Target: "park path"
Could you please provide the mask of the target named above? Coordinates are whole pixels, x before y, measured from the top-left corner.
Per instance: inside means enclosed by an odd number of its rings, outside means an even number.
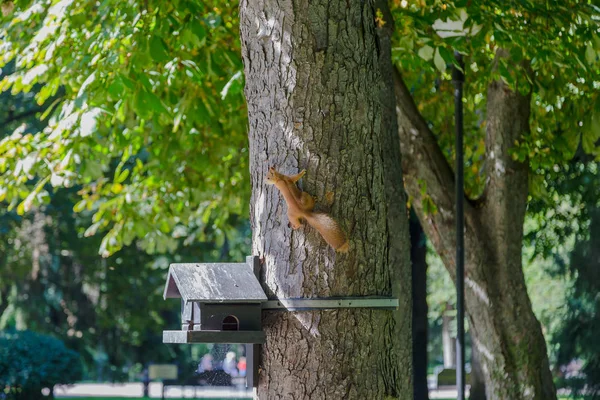
[[[141,398],[143,393],[143,387],[142,383],[109,384],[99,383],[84,383],[72,385],[55,387],[55,398],[71,398],[97,396],[108,397],[120,397]],[[216,387],[205,387],[197,388],[195,393],[192,387],[183,388],[179,387],[168,387],[165,398],[221,398],[225,399],[229,398],[248,399],[252,398],[252,391],[248,391],[244,389]],[[429,393],[429,399],[447,399],[456,398],[456,390],[452,389],[445,390],[431,390]],[[149,392],[151,398],[161,398],[162,388],[162,383],[150,383]]]
[[[111,384],[97,383],[83,383],[74,385],[56,386],[54,393],[56,398],[68,398],[96,396],[109,397],[122,397],[141,398],[143,394],[143,383],[137,383]],[[195,392],[193,387],[185,387],[169,386],[165,394],[165,398],[252,398],[252,392],[244,389],[216,387],[205,387],[197,388]],[[162,383],[150,383],[149,394],[151,398],[161,398],[162,390]]]

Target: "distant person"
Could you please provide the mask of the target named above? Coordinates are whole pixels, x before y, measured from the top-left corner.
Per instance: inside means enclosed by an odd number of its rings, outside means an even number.
[[[143,395],[144,399],[149,397],[149,382],[150,384],[149,372],[148,368],[144,368],[143,373],[142,371]]]
[[[239,372],[239,376],[244,377],[246,376],[246,370],[247,366],[246,361],[246,357],[241,356],[237,366]]]
[[[213,369],[213,356],[210,354],[205,354],[198,365],[197,373],[201,373],[214,370]]]
[[[237,364],[236,360],[236,356],[234,352],[228,352],[224,361],[223,362],[223,370],[231,376],[234,377],[238,376]]]

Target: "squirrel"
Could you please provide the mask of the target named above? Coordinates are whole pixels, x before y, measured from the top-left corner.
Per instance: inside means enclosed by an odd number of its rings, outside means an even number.
[[[296,186],[296,182],[305,175],[306,169],[293,176],[287,176],[276,171],[274,167],[270,167],[266,177],[266,183],[275,185],[279,190],[285,199],[288,209],[287,213],[292,229],[297,229],[301,227],[305,221],[319,232],[323,238],[332,248],[338,252],[346,253],[349,249],[349,245],[344,233],[334,219],[327,214],[313,212],[315,201],[311,195],[302,191]]]

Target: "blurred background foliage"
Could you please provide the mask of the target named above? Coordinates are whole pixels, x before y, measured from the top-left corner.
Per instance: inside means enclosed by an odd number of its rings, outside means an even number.
[[[41,397],[40,388],[50,388],[57,384],[70,384],[79,381],[82,377],[82,365],[78,355],[75,351],[67,349],[61,341],[49,336],[39,334],[29,331],[20,331],[11,330],[0,333],[0,381],[12,388],[9,395],[17,399],[30,400],[36,400]]]
[[[177,325],[178,307],[161,299],[166,267],[172,261],[240,260],[250,252],[248,146],[238,25],[238,2],[159,1],[17,0],[2,3],[0,22],[0,245],[0,328],[28,329],[51,334],[81,354],[86,379],[131,379],[148,362],[172,361],[187,362],[198,356],[189,347],[161,346],[162,327]],[[483,194],[487,168],[485,157],[486,85],[493,79],[502,79],[514,89],[533,92],[531,131],[513,145],[513,158],[530,163],[530,197],[524,246],[525,272],[534,310],[542,323],[557,378],[568,379],[563,368],[576,359],[583,362],[588,385],[600,383],[600,348],[591,335],[598,331],[599,213],[598,141],[600,137],[600,9],[590,0],[501,2],[497,1],[391,1],[396,31],[393,56],[420,110],[434,132],[448,160],[453,165],[453,104],[450,71],[454,48],[466,55],[465,115],[467,194],[474,199]],[[430,255],[428,299],[432,334],[430,365],[440,363],[440,319],[454,295],[452,285],[440,262]],[[515,64],[491,67],[497,48],[506,48]]]

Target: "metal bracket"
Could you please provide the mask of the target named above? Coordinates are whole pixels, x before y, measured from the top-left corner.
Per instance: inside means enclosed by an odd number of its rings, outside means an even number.
[[[346,308],[368,308],[397,309],[399,306],[399,300],[396,298],[366,298],[354,298],[298,299],[288,299],[270,300],[262,304],[262,310],[289,310],[287,311],[304,310],[333,309]]]

